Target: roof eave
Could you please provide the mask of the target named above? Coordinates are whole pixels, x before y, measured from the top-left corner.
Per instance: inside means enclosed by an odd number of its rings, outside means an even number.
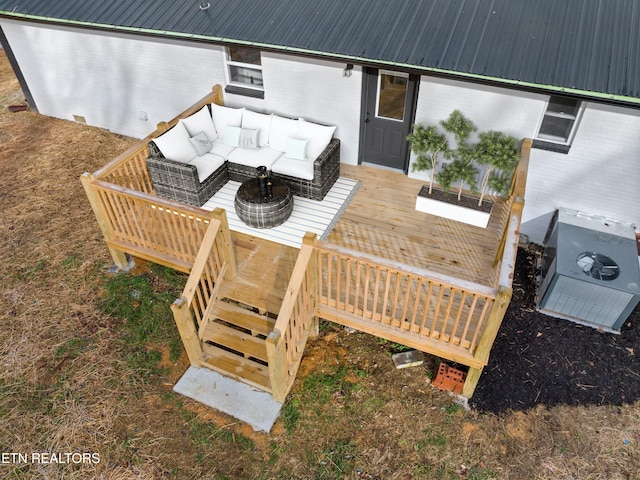
[[[387,67],[404,70],[408,70],[417,74],[431,74],[445,77],[468,80],[502,86],[547,93],[569,95],[598,102],[613,103],[629,106],[640,107],[640,98],[590,91],[503,78],[418,65],[319,51],[302,48],[205,35],[149,29],[139,27],[121,26],[37,16],[15,12],[0,11],[0,17],[58,25],[155,36],[179,39],[184,39],[221,44],[245,45],[277,52],[284,52],[374,66]]]

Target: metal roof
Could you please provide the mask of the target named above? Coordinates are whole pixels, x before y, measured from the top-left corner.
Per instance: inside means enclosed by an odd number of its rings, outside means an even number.
[[[0,17],[84,26],[225,43],[247,43],[270,49],[331,57],[353,62],[448,75],[572,94],[640,105],[640,0],[256,0],[208,0],[212,6],[204,11],[199,8],[200,0],[105,0],[97,3],[84,0],[0,0]]]

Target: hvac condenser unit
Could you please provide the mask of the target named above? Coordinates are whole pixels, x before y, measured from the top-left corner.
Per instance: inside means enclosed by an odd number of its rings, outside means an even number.
[[[554,215],[545,238],[541,269],[541,279],[536,298],[539,311],[552,316],[567,319],[607,331],[617,333],[640,300],[640,271],[635,233],[633,225],[605,218],[566,209],[559,209]]]

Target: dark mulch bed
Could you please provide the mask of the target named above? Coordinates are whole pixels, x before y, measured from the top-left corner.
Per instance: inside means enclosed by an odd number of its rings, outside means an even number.
[[[535,253],[529,250],[519,249],[515,274],[513,297],[491,353],[489,364],[485,369],[470,404],[477,410],[497,413],[506,410],[524,410],[539,404],[550,406],[561,404],[574,405],[620,405],[638,400],[640,396],[640,308],[636,308],[625,324],[621,334],[602,333],[595,329],[545,315],[535,311]]]

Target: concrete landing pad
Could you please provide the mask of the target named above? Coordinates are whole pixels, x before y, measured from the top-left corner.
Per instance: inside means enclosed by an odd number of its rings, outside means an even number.
[[[252,426],[255,431],[269,432],[280,414],[282,403],[276,402],[270,394],[224,376],[207,368],[198,368],[191,366],[173,388],[175,392],[193,399],[197,401],[234,417]]]

